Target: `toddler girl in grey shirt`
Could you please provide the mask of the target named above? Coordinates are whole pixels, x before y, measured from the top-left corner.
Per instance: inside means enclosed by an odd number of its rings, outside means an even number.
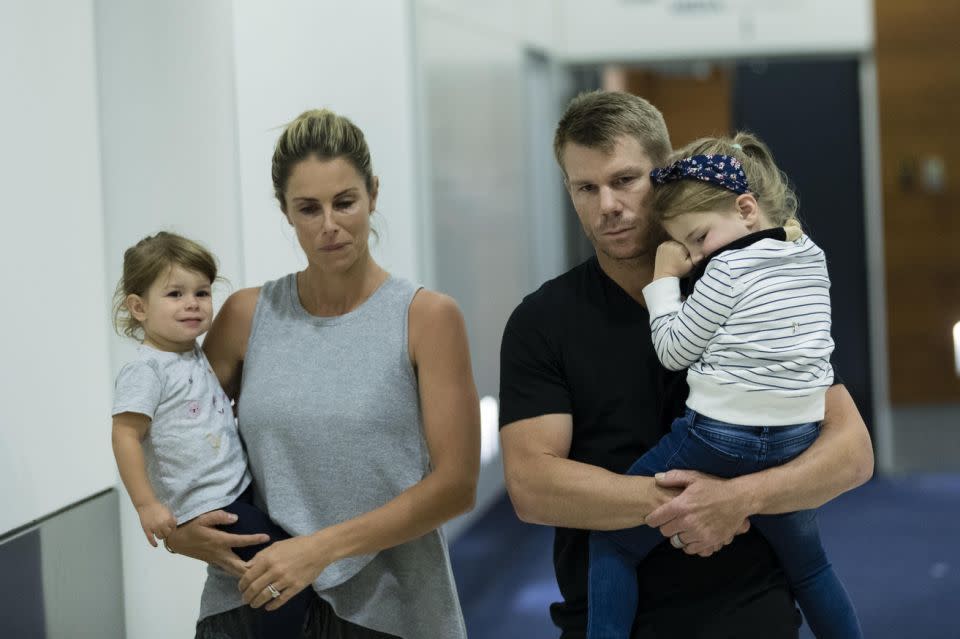
[[[125,252],[122,277],[115,297],[114,320],[116,331],[141,341],[135,360],[125,365],[117,376],[113,411],[112,443],[121,478],[136,508],[145,537],[155,547],[179,525],[207,512],[222,509],[237,515],[237,522],[223,529],[236,534],[267,533],[273,542],[290,536],[251,503],[251,477],[229,400],[196,340],[210,328],[213,314],[211,288],[217,276],[217,262],[207,250],[191,240],[162,231],[137,243]],[[256,632],[261,637],[295,637],[302,623],[311,592],[309,588],[275,612],[259,611]],[[264,545],[234,549],[243,560],[250,560]]]

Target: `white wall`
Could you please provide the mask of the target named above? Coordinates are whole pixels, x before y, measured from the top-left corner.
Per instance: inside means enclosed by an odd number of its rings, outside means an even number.
[[[254,285],[303,267],[304,257],[275,200],[270,179],[270,158],[281,127],[306,109],[326,107],[351,118],[364,132],[370,147],[375,173],[380,176],[380,191],[374,225],[382,238],[373,248],[374,257],[390,272],[416,281],[421,278],[421,250],[416,188],[416,143],[414,134],[412,32],[410,3],[361,0],[350,2],[291,0],[264,2],[242,0],[235,3],[234,21],[242,224],[246,281]]]
[[[112,486],[115,478],[109,442],[110,375],[107,352],[107,295],[105,287],[93,18],[91,1],[45,0],[0,4],[0,203],[3,249],[0,253],[0,285],[3,291],[0,424],[0,484],[6,487],[0,517],[1,534]]]
[[[718,0],[711,2],[691,2],[687,0],[652,0],[645,2],[626,2],[622,0],[560,0],[556,37],[556,53],[565,60],[578,63],[662,59],[666,58],[729,57],[760,55],[844,53],[869,51],[873,42],[873,2],[869,0]]]

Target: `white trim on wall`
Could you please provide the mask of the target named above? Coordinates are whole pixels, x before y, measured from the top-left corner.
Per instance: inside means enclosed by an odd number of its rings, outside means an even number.
[[[878,92],[876,63],[873,54],[860,56],[859,67],[863,171],[868,299],[869,339],[874,422],[872,426],[879,470],[892,473],[895,465],[893,423],[889,387],[889,356],[887,344],[886,286],[885,279],[883,189],[882,181]]]

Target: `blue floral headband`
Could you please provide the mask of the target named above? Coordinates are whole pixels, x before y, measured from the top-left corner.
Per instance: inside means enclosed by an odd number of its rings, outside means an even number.
[[[699,155],[681,159],[666,167],[655,169],[650,173],[653,183],[660,185],[685,179],[705,181],[716,185],[738,194],[743,194],[749,192],[749,185],[740,160],[732,156],[717,154]]]

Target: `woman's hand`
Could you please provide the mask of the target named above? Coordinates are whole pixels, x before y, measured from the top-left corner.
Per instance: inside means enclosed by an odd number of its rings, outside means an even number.
[[[218,510],[201,515],[179,527],[166,538],[165,545],[169,551],[185,555],[220,567],[236,577],[242,577],[248,566],[231,549],[269,542],[269,536],[265,534],[241,535],[230,534],[220,530],[217,526],[235,523],[237,516],[222,510]]]
[[[276,610],[304,589],[312,584],[320,574],[332,561],[331,555],[323,549],[318,535],[296,537],[275,543],[261,551],[249,562],[247,569],[240,581],[239,588],[243,594],[243,601],[253,608],[258,608],[265,605],[268,611]],[[280,594],[275,597],[271,594],[270,585]]]

